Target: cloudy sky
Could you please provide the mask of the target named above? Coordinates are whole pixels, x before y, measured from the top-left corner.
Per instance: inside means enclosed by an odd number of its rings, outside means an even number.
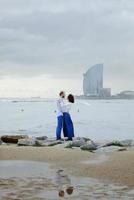
[[[134,0],[0,0],[0,96],[38,96],[55,97],[58,91],[62,89],[77,94],[82,93],[82,83],[83,73],[91,66],[97,63],[104,63],[104,86],[112,88],[113,94],[122,90],[134,90],[134,57],[133,53],[134,49]]]

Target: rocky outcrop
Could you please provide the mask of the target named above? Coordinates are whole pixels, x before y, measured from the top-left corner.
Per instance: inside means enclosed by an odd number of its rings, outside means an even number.
[[[85,144],[86,144],[86,142],[83,138],[79,140],[76,140],[72,141],[72,147],[80,147]]]
[[[134,146],[134,140],[130,140],[128,140],[130,139],[126,140],[118,141],[120,140],[110,142],[103,145],[101,146],[104,147],[114,146],[125,147],[130,147]]]
[[[65,146],[65,148],[71,148],[76,147],[80,147],[84,145],[86,145],[87,142],[91,140],[88,138],[82,138],[84,137],[80,138],[82,137],[76,137],[78,138],[74,138],[73,141],[68,142]]]
[[[17,144],[19,145],[17,146],[34,146],[36,142],[36,139],[31,138],[27,138],[25,139],[19,139]]]
[[[95,145],[95,143],[91,141],[88,141],[88,142],[80,147],[81,150],[92,151],[97,150],[97,145]]]
[[[36,137],[37,140],[47,140],[49,138],[46,136],[39,136],[41,137]]]
[[[134,146],[134,140],[128,139],[129,140],[124,140],[120,141],[121,145],[124,147],[130,147]]]
[[[86,142],[92,140],[90,138],[82,137],[76,137],[75,136],[74,141],[77,140],[84,140]]]
[[[60,145],[61,148],[79,148],[82,150],[94,152],[94,151],[99,152],[103,152],[103,151],[107,152],[120,151],[126,151],[127,149],[127,147],[134,147],[134,140],[118,140],[110,142],[101,144],[103,143],[98,144],[88,138],[80,137],[73,138],[73,141],[59,140],[58,141],[54,138],[48,138],[47,136],[43,136],[39,137],[30,138],[26,135],[5,135],[1,137],[0,142],[0,146],[3,142],[5,143],[9,143],[18,144],[18,146],[25,146],[44,147],[49,147],[53,146]]]
[[[20,139],[18,142],[18,146],[31,146],[42,147],[55,146],[56,145],[64,143],[62,141],[52,140],[47,139],[49,140],[38,140],[34,138],[30,138],[28,139]]]
[[[69,142],[65,145],[65,148],[69,148],[78,147],[82,150],[91,151],[97,150],[98,146],[98,145],[94,143],[94,142],[87,138],[86,139],[84,138],[75,138],[73,141]]]
[[[64,142],[57,140],[53,141],[49,141],[45,140],[47,141],[36,140],[35,143],[35,145],[33,146],[44,147],[55,146],[59,144],[62,144]]]
[[[1,137],[1,141],[5,143],[9,143],[16,144],[18,143],[19,139],[25,139],[29,137],[25,135],[5,135]]]
[[[72,141],[66,141],[64,148],[73,148],[72,143]]]

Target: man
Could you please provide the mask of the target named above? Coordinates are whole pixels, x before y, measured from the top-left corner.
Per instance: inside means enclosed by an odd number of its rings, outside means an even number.
[[[56,130],[56,136],[57,140],[60,140],[61,138],[61,132],[63,128],[63,133],[64,131],[64,124],[63,113],[64,111],[63,110],[65,98],[65,92],[63,91],[62,90],[59,94],[60,97],[57,101],[57,124],[58,122]],[[64,138],[66,136],[65,133],[64,134]]]

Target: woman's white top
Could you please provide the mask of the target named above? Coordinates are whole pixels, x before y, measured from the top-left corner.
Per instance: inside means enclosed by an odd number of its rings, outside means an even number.
[[[62,113],[67,112],[65,113],[69,113],[71,109],[72,105],[72,103],[71,103],[66,100],[65,102],[64,100],[64,105],[63,103],[61,107],[62,109]]]

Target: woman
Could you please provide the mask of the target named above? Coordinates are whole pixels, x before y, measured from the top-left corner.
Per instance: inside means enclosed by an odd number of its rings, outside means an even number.
[[[72,140],[72,139],[74,136],[74,128],[72,120],[69,112],[71,109],[72,103],[74,103],[74,96],[71,94],[69,94],[67,98],[67,102],[62,106],[64,107],[63,110],[64,110],[63,115],[63,123],[64,127],[63,129],[65,133],[65,134],[68,138],[68,140]]]

